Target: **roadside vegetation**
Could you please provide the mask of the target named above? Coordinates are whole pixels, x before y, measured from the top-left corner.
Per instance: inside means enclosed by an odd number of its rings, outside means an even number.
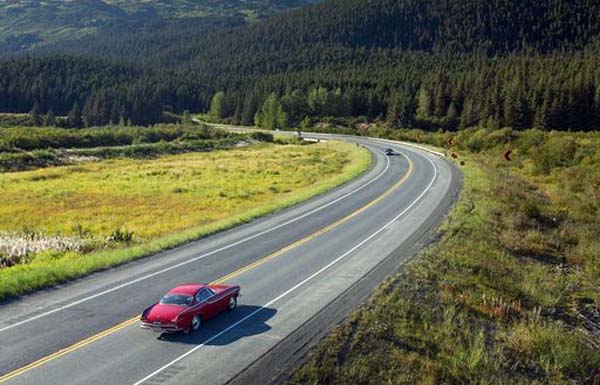
[[[0,171],[17,171],[48,166],[74,163],[88,159],[94,160],[119,157],[140,158],[156,156],[162,154],[173,154],[196,151],[205,151],[229,148],[249,139],[247,136],[227,132],[202,125],[198,126],[186,126],[170,124],[151,127],[128,127],[122,126],[79,129],[23,127],[0,128]],[[272,138],[260,138],[259,141],[272,141]]]
[[[235,140],[240,146],[227,150],[151,156],[86,159],[67,165],[0,174],[0,300],[26,293],[154,253],[244,222],[302,201],[350,180],[368,168],[372,159],[367,151],[346,143],[334,142],[306,145],[273,141],[273,136],[266,134],[255,134],[249,137],[236,134],[221,133],[223,140]],[[76,130],[74,136],[56,129],[44,129],[33,133],[5,130],[11,134],[2,136],[2,145],[26,147],[34,151],[39,148],[79,146],[76,151],[85,151],[88,136],[94,144],[104,140],[103,145],[143,146],[134,143],[142,136],[149,146],[162,140],[173,140],[163,145],[176,145],[179,138],[192,136],[192,130],[166,127],[154,129]],[[103,151],[117,151],[122,147],[91,148],[95,155]],[[207,141],[216,141],[214,132]]]
[[[306,363],[293,375],[292,384],[599,384],[600,377],[600,134],[565,133],[530,130],[519,132],[509,130],[467,130],[456,133],[429,133],[413,130],[390,131],[373,128],[372,134],[445,147],[465,174],[464,187],[459,201],[440,231],[441,240],[424,251],[399,273],[380,287],[370,302],[337,328],[311,352]]]

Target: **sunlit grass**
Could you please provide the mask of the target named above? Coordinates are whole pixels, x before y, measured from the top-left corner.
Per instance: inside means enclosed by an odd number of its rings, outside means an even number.
[[[150,254],[250,220],[309,198],[354,178],[369,166],[371,158],[367,151],[342,142],[330,142],[312,145],[261,145],[233,150],[166,156],[150,160],[118,159],[0,175],[0,231],[37,233],[66,236],[85,236],[106,241],[117,229],[133,234],[133,243],[119,247],[115,242],[106,242],[104,248],[88,254],[70,252],[54,253],[48,252],[30,258],[28,263],[0,270],[0,298],[24,293]]]
[[[320,344],[289,383],[296,384],[592,384],[600,382],[600,279],[598,259],[600,247],[600,199],[600,141],[596,134],[546,133],[527,131],[513,135],[505,129],[506,140],[494,142],[499,132],[428,133],[430,143],[447,143],[450,135],[457,135],[463,145],[454,149],[466,163],[460,167],[464,175],[464,184],[459,201],[442,227],[440,241],[424,251],[399,274],[389,279],[377,292],[370,303],[355,313]],[[568,164],[559,159],[563,144],[577,140],[577,149]],[[475,139],[486,147],[485,151],[467,151]],[[526,143],[532,136],[541,136],[543,145],[533,147]],[[502,157],[507,148],[514,148],[515,158],[509,163]],[[421,133],[399,131],[397,137],[417,136]]]

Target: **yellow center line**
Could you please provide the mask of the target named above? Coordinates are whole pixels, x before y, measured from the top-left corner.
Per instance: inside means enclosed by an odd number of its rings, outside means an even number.
[[[409,167],[408,171],[401,179],[379,196],[365,205],[355,211],[335,222],[322,228],[311,234],[268,255],[237,270],[217,279],[209,284],[215,284],[222,283],[279,256],[312,240],[340,225],[370,208],[382,200],[398,187],[406,182],[413,170],[413,164],[407,156]],[[1,376],[0,377],[0,384],[16,377],[56,359],[82,348],[92,343],[134,324],[140,319],[138,315],[92,336],[78,342],[64,349],[58,351],[27,365]]]

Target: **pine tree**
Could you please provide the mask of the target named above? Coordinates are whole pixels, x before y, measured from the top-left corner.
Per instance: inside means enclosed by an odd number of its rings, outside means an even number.
[[[83,125],[82,115],[81,111],[77,102],[75,102],[72,107],[68,114],[67,120],[68,122],[69,127],[74,128],[81,128]]]
[[[600,84],[596,84],[596,90],[594,100],[594,120],[592,124],[591,130],[600,130]]]
[[[50,109],[44,118],[44,126],[49,127],[55,127],[56,125],[56,117],[52,110]]]
[[[393,93],[388,105],[388,109],[386,118],[388,125],[394,128],[401,128],[400,121],[401,97],[398,91]]]
[[[433,110],[432,102],[431,97],[428,91],[422,86],[418,93],[417,101],[418,105],[416,113],[417,113],[417,118],[423,120],[427,119],[432,116]]]
[[[543,130],[549,130],[552,128],[551,115],[551,94],[549,90],[546,90],[544,93],[542,104],[537,110],[535,114],[534,122],[533,127]]]
[[[251,93],[245,96],[241,119],[240,123],[243,125],[249,126],[253,125],[254,121],[254,117],[257,112],[259,107],[259,103],[258,98],[254,93]]]
[[[436,82],[434,102],[435,109],[434,114],[437,117],[443,117],[447,114],[448,104],[448,96],[446,95],[447,79],[445,75],[440,73],[436,78]]]
[[[41,126],[42,124],[43,123],[39,105],[36,101],[33,107],[30,112],[31,117],[33,126]]]
[[[255,119],[256,124],[268,129],[274,130],[275,129],[285,129],[288,125],[288,118],[276,94],[275,93],[271,93],[264,103],[261,109],[257,114],[257,119]]]
[[[210,104],[209,116],[213,119],[220,120],[226,117],[225,98],[225,93],[222,91],[218,91],[212,98]]]
[[[193,125],[193,121],[192,116],[189,110],[185,110],[183,113],[182,118],[182,124],[185,126],[189,126]]]
[[[327,104],[328,96],[328,90],[323,87],[318,87],[311,90],[308,95],[308,104],[311,110],[312,116],[318,116],[324,114],[325,105]]]
[[[457,129],[458,125],[458,113],[456,108],[454,102],[451,102],[449,107],[448,108],[447,113],[445,117],[445,128],[450,130],[454,130]]]
[[[477,114],[474,107],[473,101],[469,98],[467,98],[464,103],[463,109],[461,115],[459,128],[463,129],[475,126],[478,122]]]

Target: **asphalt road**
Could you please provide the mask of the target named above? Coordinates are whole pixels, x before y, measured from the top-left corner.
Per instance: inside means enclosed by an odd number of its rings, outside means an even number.
[[[352,307],[364,300],[365,294],[418,248],[444,216],[460,184],[460,176],[446,160],[422,150],[399,144],[386,144],[370,139],[344,137],[348,140],[358,141],[374,153],[374,164],[368,172],[346,185],[301,204],[236,228],[136,262],[0,305],[0,384],[221,384],[233,381],[242,384],[266,369],[276,372],[281,361],[273,360],[273,351],[297,351],[292,346],[318,337]],[[199,333],[187,336],[177,335],[160,339],[150,331],[140,329],[133,317],[172,287],[185,282],[212,282],[216,280],[242,286],[238,309],[206,322]],[[383,148],[393,147],[402,155],[384,156]],[[362,295],[347,295],[362,284]],[[295,339],[300,330],[309,337]],[[339,314],[333,318],[322,317],[328,314]]]

